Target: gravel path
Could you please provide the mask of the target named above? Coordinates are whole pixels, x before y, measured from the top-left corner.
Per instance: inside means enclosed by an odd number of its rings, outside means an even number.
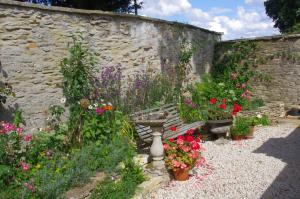
[[[194,175],[190,180],[183,182],[177,182],[173,181],[167,186],[161,188],[148,196],[147,198],[168,199],[183,199],[187,198],[202,199],[300,199],[300,130],[295,123],[284,123],[277,126],[263,127],[258,127],[255,132],[255,138],[251,140],[239,141],[232,141],[223,145],[218,145],[213,142],[207,142],[202,145],[207,150],[203,153],[207,161],[207,165],[196,169],[198,175]]]

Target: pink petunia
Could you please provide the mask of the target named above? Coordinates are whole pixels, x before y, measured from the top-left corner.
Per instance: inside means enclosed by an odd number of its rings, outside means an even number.
[[[19,135],[22,134],[23,130],[22,128],[17,128],[16,131]]]
[[[172,163],[174,167],[180,167],[181,163],[175,160],[173,160]]]

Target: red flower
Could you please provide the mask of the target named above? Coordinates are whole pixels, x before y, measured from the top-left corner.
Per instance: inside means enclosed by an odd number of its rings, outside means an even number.
[[[217,101],[217,99],[215,98],[211,98],[210,101],[211,104],[215,104]]]
[[[226,110],[226,104],[223,103],[219,105],[219,108]]]
[[[201,142],[201,139],[199,137],[194,140],[197,142]]]
[[[174,132],[176,131],[176,126],[173,126],[168,129]]]
[[[186,131],[187,136],[188,135],[192,135],[194,133],[194,129],[190,129]]]
[[[239,105],[235,103],[234,103],[232,113],[232,115],[236,116],[235,115],[242,110],[242,107]]]
[[[223,98],[222,101],[223,104],[226,104],[226,98]]]
[[[170,138],[169,141],[170,142],[174,142],[174,138]]]
[[[185,137],[183,135],[179,135],[177,138],[177,140],[185,140]]]
[[[187,141],[190,142],[194,141],[194,137],[190,135],[189,134],[186,138]]]
[[[194,142],[190,144],[192,145],[191,146],[192,150],[199,150],[200,148],[200,147],[199,143],[195,142]]]

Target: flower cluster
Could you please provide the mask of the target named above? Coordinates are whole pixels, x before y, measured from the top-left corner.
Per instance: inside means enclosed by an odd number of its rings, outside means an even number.
[[[197,160],[200,156],[201,147],[200,143],[201,141],[200,137],[194,137],[193,135],[194,131],[193,129],[189,129],[185,134],[186,135],[181,135],[176,138],[176,140],[172,138],[165,142],[163,146],[166,154],[166,159],[165,161],[168,168],[173,170],[180,169],[191,169],[195,164]]]
[[[16,132],[19,136],[23,138],[23,140],[27,142],[31,141],[32,137],[32,135],[30,134],[23,135],[22,132],[23,134],[23,129],[15,126],[16,125],[6,122],[2,122],[4,121],[0,122],[0,136],[1,134],[6,135]]]
[[[210,100],[210,104],[208,112],[208,120],[225,119],[233,118],[231,117],[234,116],[243,109],[242,108],[242,107],[236,103],[234,103],[232,110],[229,110],[227,107],[225,98],[222,99],[220,104],[217,104],[218,101],[217,98],[211,98]]]

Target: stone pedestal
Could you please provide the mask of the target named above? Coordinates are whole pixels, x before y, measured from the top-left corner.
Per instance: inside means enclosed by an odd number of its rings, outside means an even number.
[[[163,160],[164,156],[164,151],[163,147],[162,138],[161,139],[162,134],[159,132],[155,132],[151,135],[153,135],[153,140],[150,150],[150,154],[152,158],[152,160],[156,161],[160,161]]]

